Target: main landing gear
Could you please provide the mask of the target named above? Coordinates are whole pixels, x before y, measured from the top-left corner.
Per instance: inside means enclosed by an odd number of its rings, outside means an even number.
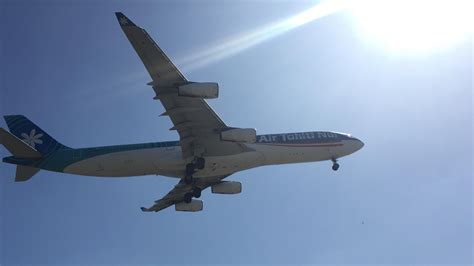
[[[185,183],[188,184],[188,185],[193,183],[193,175],[196,171],[197,168],[199,170],[204,169],[205,165],[205,159],[201,157],[197,157],[197,158],[192,161],[192,162],[187,164],[186,167],[186,171],[184,179]]]
[[[331,159],[333,163],[332,168],[333,171],[337,171],[339,168],[339,164],[337,163],[337,159]]]
[[[193,177],[193,175],[196,171],[196,169],[200,170],[204,169],[205,165],[205,159],[201,157],[196,157],[192,162],[187,164],[186,167],[186,172],[184,178],[185,183],[188,185],[192,184],[193,188],[191,192],[186,193],[184,196],[184,201],[185,203],[189,203],[191,202],[193,197],[198,198],[201,196],[202,189],[196,186],[195,185],[195,181]]]
[[[185,194],[184,197],[184,201],[185,203],[189,203],[191,202],[193,197],[198,198],[200,198],[202,190],[202,189],[198,187],[194,187],[192,191]]]

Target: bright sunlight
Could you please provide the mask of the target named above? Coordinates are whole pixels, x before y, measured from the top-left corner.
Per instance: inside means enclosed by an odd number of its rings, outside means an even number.
[[[366,33],[368,38],[372,39],[382,44],[391,51],[398,52],[406,52],[410,53],[427,52],[449,47],[456,43],[471,37],[473,26],[472,14],[473,8],[472,0],[454,0],[450,1],[436,0],[364,0],[350,2],[350,8],[352,13],[356,18],[359,27]]]
[[[471,14],[474,1],[470,0],[362,0],[358,1],[344,0],[328,0],[319,2],[313,6],[299,13],[287,18],[239,35],[231,37],[178,60],[179,64],[183,66],[187,71],[204,66],[231,56],[299,27],[340,11],[346,11],[355,17],[358,25],[368,40],[380,43],[391,52],[404,53],[423,53],[449,47],[456,43],[471,37],[473,21]]]
[[[311,22],[335,13],[347,7],[347,2],[338,0],[334,1],[322,1],[315,5],[299,13],[287,18],[239,35],[231,37],[212,46],[178,60],[179,64],[188,71],[192,69],[198,68],[234,55],[261,43],[268,40]]]

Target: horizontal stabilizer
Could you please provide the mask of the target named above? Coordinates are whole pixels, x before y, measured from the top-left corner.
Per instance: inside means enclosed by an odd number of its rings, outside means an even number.
[[[2,128],[0,128],[0,144],[4,145],[7,150],[14,156],[20,158],[41,158],[42,156],[38,151],[27,144],[9,132]]]
[[[40,170],[39,168],[31,167],[29,166],[17,165],[16,175],[15,180],[15,182],[21,182],[26,181],[28,180]]]

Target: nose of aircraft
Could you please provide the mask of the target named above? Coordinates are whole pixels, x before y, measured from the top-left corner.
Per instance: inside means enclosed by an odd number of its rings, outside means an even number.
[[[356,138],[353,138],[354,141],[355,151],[359,150],[364,146],[364,142],[363,142],[360,140]]]

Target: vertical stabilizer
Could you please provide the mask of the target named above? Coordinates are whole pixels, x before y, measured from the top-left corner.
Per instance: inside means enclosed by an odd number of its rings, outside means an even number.
[[[7,150],[14,156],[18,158],[40,158],[42,157],[40,153],[36,150],[30,146],[26,144],[26,143],[2,128],[0,128],[0,144],[4,145]]]
[[[67,147],[58,142],[43,130],[32,122],[29,119],[22,115],[9,115],[4,117],[9,129],[12,134],[42,154],[45,155],[60,149],[67,148]]]

